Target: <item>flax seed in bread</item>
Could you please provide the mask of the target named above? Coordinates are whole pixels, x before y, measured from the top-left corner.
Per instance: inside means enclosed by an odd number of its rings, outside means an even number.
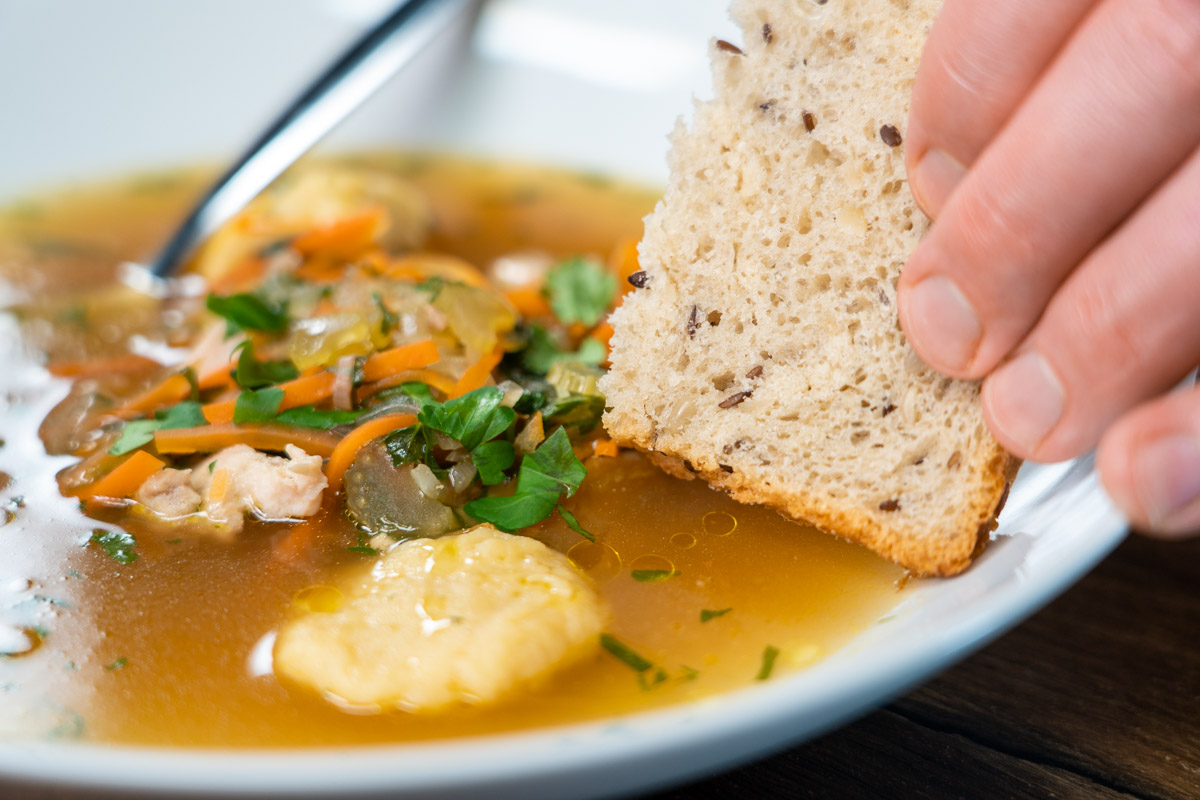
[[[903,169],[903,130],[920,50],[938,6],[937,0],[734,0],[732,12],[743,31],[743,43],[713,45],[715,99],[697,104],[690,129],[680,124],[672,136],[669,186],[646,224],[637,289],[614,315],[612,370],[601,384],[610,404],[604,423],[613,436],[650,453],[672,473],[702,478],[745,502],[760,503],[862,544],[920,574],[949,575],[963,570],[983,545],[1017,464],[989,435],[981,415],[978,383],[950,380],[932,371],[911,351],[897,321],[895,287],[903,265],[929,224],[911,200]]]

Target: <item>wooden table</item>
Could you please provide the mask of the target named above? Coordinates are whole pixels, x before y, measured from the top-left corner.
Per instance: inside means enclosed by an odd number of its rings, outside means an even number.
[[[701,800],[709,798],[1005,798],[1200,798],[1200,540],[1170,544],[1133,536],[1084,580],[1017,629],[909,695],[829,735],[733,772],[653,796],[653,800]]]

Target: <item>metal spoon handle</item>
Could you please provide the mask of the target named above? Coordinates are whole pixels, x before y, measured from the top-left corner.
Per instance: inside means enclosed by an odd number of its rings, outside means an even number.
[[[369,31],[302,93],[262,134],[242,157],[209,189],[148,268],[154,276],[164,278],[173,275],[201,243],[244,206],[421,51],[433,39],[470,4],[473,0],[407,0]]]

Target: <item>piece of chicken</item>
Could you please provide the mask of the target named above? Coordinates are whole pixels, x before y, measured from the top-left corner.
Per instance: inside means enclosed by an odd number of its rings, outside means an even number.
[[[490,704],[594,651],[606,613],[595,589],[565,556],[531,538],[503,533],[486,524],[463,533],[436,539],[418,539],[399,544],[381,557],[369,571],[359,572],[340,586],[344,600],[335,611],[303,613],[281,628],[275,647],[275,673],[354,707],[430,712],[461,704]]]
[[[322,470],[322,460],[293,445],[285,446],[286,458],[263,454],[240,443],[220,451],[193,469],[163,469],[147,479],[135,494],[135,499],[149,510],[166,519],[176,519],[192,515],[204,515],[220,532],[240,533],[247,511],[260,519],[296,519],[311,516],[320,508],[323,492],[328,484]]]

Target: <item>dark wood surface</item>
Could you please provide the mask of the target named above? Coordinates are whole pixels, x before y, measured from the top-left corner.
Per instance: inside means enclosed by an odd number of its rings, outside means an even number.
[[[1172,544],[1133,536],[1087,577],[1044,610],[990,646],[891,705],[826,736],[738,770],[652,796],[645,800],[697,800],[733,798],[966,798],[973,800],[1048,798],[1200,798],[1200,540]]]

